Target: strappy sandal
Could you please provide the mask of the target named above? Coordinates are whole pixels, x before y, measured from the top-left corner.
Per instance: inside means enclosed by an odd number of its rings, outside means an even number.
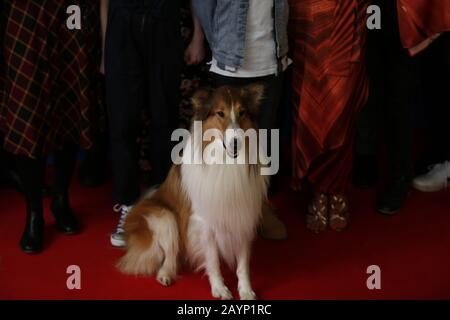
[[[330,228],[336,231],[342,231],[347,227],[349,218],[349,213],[348,202],[347,198],[343,195],[331,195],[329,201],[329,222]]]
[[[328,222],[328,199],[327,194],[321,193],[315,195],[312,202],[308,208],[308,213],[306,219],[307,224],[307,228],[314,233],[318,233],[326,230]]]

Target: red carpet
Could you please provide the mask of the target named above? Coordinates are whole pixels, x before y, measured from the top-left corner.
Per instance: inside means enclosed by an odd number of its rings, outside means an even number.
[[[252,264],[252,276],[255,291],[261,299],[450,299],[450,192],[427,194],[413,192],[404,210],[395,217],[381,216],[373,210],[374,192],[354,190],[351,195],[352,207],[352,219],[348,230],[342,233],[329,231],[319,235],[314,235],[306,231],[303,212],[306,205],[302,196],[287,190],[274,199],[282,218],[288,224],[289,240],[281,242],[256,241]],[[46,249],[41,255],[30,256],[21,253],[18,246],[24,220],[24,203],[20,195],[12,190],[0,190],[0,299],[211,299],[208,280],[202,275],[184,272],[176,284],[169,288],[162,288],[154,278],[136,278],[120,274],[113,266],[123,251],[110,247],[109,234],[115,225],[117,217],[111,212],[110,197],[111,185],[95,189],[84,189],[75,184],[72,189],[72,202],[84,225],[83,233],[76,236],[62,236],[55,231],[52,220],[47,209]],[[366,268],[374,264],[381,267],[381,290],[368,290],[366,286]],[[81,269],[81,290],[68,290],[66,286],[66,268],[70,265],[78,265]],[[224,277],[236,296],[236,283],[234,273],[226,271]]]

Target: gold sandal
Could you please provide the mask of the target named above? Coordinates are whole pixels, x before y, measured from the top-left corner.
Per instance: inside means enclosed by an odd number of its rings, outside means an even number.
[[[306,220],[307,224],[307,228],[314,233],[318,233],[326,230],[328,222],[328,198],[326,194],[320,193],[321,194],[316,194],[312,202],[308,208],[308,212]]]
[[[348,202],[347,198],[343,195],[331,195],[329,201],[329,222],[330,228],[336,231],[342,231],[347,227],[349,218],[349,213]]]

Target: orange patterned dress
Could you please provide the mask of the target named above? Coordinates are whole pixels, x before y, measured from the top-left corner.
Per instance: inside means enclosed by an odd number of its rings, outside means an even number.
[[[294,184],[305,178],[311,182],[316,192],[340,194],[345,191],[352,165],[352,146],[357,116],[367,99],[368,91],[368,81],[364,63],[365,25],[367,4],[365,0],[292,0],[290,4],[291,18],[289,29],[293,59],[293,84],[294,121],[292,149],[293,155],[293,172]]]
[[[450,31],[450,0],[397,0],[399,25],[401,35],[401,39],[404,47],[410,49],[414,47],[419,46],[425,41],[439,33],[447,32]]]

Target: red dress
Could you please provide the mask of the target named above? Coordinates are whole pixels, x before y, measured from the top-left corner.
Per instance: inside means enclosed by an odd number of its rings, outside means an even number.
[[[419,45],[429,38],[430,38],[439,33],[450,31],[450,0],[397,0],[399,25],[402,43],[404,47],[410,49]]]
[[[294,118],[293,139],[293,172],[294,184],[305,177],[311,182],[317,192],[344,193],[352,165],[352,145],[357,115],[366,101],[368,92],[368,81],[364,65],[364,53],[366,10],[366,1],[346,0],[306,0],[298,1],[292,0],[290,4],[291,14],[290,28],[291,48],[294,62],[293,79]]]

